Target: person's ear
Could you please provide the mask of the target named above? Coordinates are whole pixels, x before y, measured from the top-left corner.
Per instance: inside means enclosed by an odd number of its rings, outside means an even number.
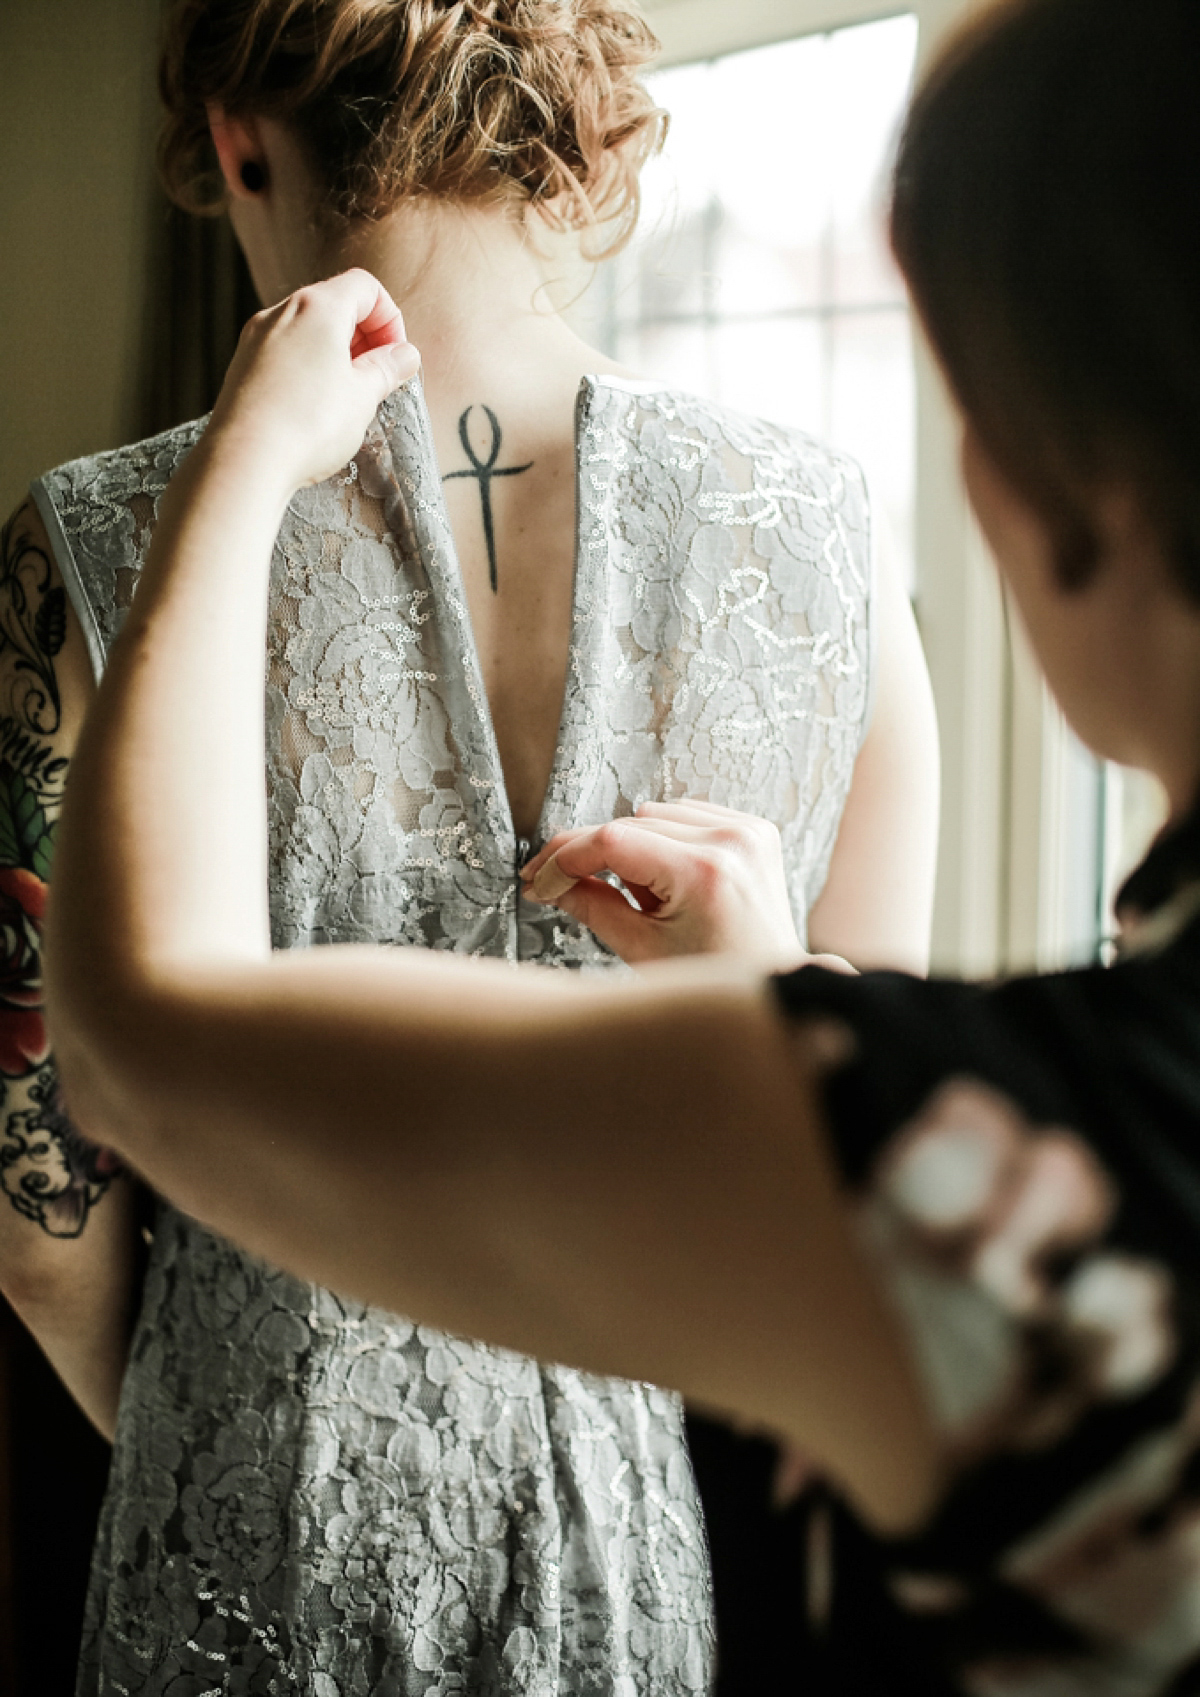
[[[262,194],[268,183],[266,153],[254,116],[241,117],[229,114],[216,104],[210,104],[207,109],[211,135],[228,194],[235,200],[253,200]]]

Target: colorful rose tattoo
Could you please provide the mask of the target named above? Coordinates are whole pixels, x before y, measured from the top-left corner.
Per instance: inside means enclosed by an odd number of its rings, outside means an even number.
[[[66,600],[33,522],[32,507],[27,502],[0,533],[0,1186],[18,1212],[55,1237],[78,1237],[118,1168],[114,1157],[85,1143],[64,1113],[49,1052],[43,1010],[41,959],[42,928],[57,820],[68,764],[52,741],[60,728],[61,704],[54,663],[66,637]]]
[[[48,1050],[43,1014],[40,950],[46,886],[36,874],[22,867],[0,867],[0,1075],[19,1078],[46,1061]]]

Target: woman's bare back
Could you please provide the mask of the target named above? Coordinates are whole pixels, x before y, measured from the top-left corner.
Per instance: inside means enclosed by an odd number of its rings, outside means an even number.
[[[534,838],[557,744],[566,677],[576,563],[577,510],[575,428],[577,393],[582,372],[568,368],[533,387],[510,372],[473,386],[429,384],[426,390],[445,497],[514,824],[518,837]]]

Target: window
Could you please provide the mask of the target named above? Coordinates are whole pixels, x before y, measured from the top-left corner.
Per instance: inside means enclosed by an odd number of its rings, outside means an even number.
[[[650,79],[651,90],[673,120],[665,152],[644,174],[644,215],[637,240],[600,276],[594,310],[605,351],[639,371],[777,422],[796,425],[852,454],[864,467],[874,498],[876,521],[912,581],[915,396],[910,324],[903,285],[887,250],[882,217],[888,165],[912,78],[917,42],[916,18],[906,15],[667,69]]]
[[[1110,926],[1110,896],[1161,818],[1161,802],[1146,780],[1100,768],[1069,735],[1008,618],[992,567],[968,513],[957,465],[957,424],[937,371],[910,326],[879,227],[880,188],[911,73],[976,0],[899,0],[896,16],[880,18],[888,0],[644,0],[666,53],[653,89],[677,119],[665,161],[648,171],[646,218],[637,245],[597,279],[580,315],[585,332],[644,373],[807,429],[849,450],[865,467],[882,529],[907,564],[937,702],[942,742],[943,803],[933,961],[939,970],[978,976],[1093,957]]]

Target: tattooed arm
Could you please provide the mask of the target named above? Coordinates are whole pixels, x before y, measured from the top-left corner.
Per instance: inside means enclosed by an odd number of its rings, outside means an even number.
[[[24,504],[0,533],[0,1287],[94,1424],[111,1437],[128,1340],[136,1265],[133,1185],[110,1155],[82,1141],[65,1114],[46,1040],[41,991],[41,931],[57,818],[73,745],[93,687],[82,636],[69,609],[43,526],[31,502]]]

